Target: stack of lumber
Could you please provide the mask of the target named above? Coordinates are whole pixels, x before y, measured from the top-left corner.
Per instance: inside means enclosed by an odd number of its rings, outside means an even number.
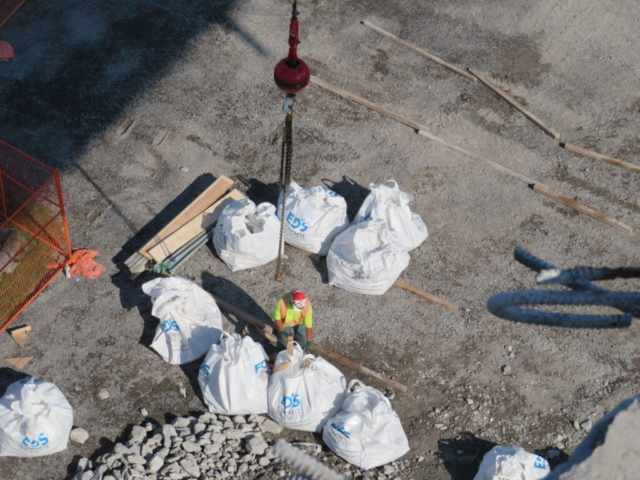
[[[225,207],[232,201],[245,199],[244,195],[234,188],[228,193],[234,182],[225,176],[221,176],[183,210],[170,221],[135,253],[124,262],[134,277],[145,271],[147,264],[155,262],[160,263],[177,254],[193,252],[192,244],[198,247],[204,245],[209,237],[209,233],[215,224]]]

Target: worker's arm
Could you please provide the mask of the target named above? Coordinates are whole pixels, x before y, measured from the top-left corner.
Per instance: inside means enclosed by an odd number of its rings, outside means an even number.
[[[284,324],[285,319],[282,316],[282,310],[281,306],[282,300],[280,297],[276,303],[274,309],[270,312],[269,316],[274,320],[275,325],[278,332],[281,332],[285,329]]]
[[[307,326],[306,331],[306,336],[307,342],[311,342],[313,338],[313,328],[308,328]]]

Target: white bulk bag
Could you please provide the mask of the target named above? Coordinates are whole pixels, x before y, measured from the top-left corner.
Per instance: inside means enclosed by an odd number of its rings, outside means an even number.
[[[151,347],[167,362],[174,365],[189,363],[205,355],[212,345],[219,342],[222,329],[222,320],[220,310],[211,296],[199,286],[189,280],[179,277],[153,279],[142,286],[143,291],[153,299],[152,315],[160,319]]]
[[[263,414],[268,412],[267,390],[270,371],[266,364],[268,357],[261,345],[253,341],[249,336],[241,337],[237,334],[230,334],[224,331],[219,345],[212,345],[199,371],[198,380],[205,401],[210,412],[228,415]]]
[[[326,255],[329,248],[334,238],[349,226],[349,221],[347,215],[347,206],[344,198],[327,188],[319,186],[309,188],[301,186],[292,181],[287,193],[285,209],[285,241],[291,245],[308,252],[314,253],[322,256]],[[281,218],[282,198],[281,192],[278,202],[278,218]]]
[[[478,472],[473,480],[542,480],[549,474],[550,470],[548,463],[544,458],[527,452],[522,447],[516,446],[512,447],[496,446],[484,456]]]
[[[427,227],[419,215],[411,212],[408,204],[413,200],[412,196],[400,190],[395,180],[390,180],[379,185],[370,184],[371,193],[367,197],[354,219],[353,224],[374,219],[384,220],[388,225],[398,233],[399,239],[399,244],[409,250],[416,248],[428,237]]]
[[[52,454],[66,449],[69,437],[73,424],[73,409],[61,391],[54,384],[41,381],[33,377],[28,377],[10,385],[0,401],[0,456],[34,457]]]
[[[214,231],[213,240],[214,247],[220,257],[233,272],[263,265],[277,258],[280,229],[280,222],[275,213],[276,207],[266,202],[256,206],[249,198],[229,203],[225,208],[218,220]]]
[[[366,386],[357,380],[353,380],[349,385],[346,398],[339,412],[328,420],[324,427],[323,438],[326,445],[337,455],[360,468],[366,470],[395,461],[409,451],[409,443],[398,416],[392,408],[388,399],[378,390],[372,387]]]
[[[372,220],[354,225],[342,233],[334,240],[327,257],[327,265],[330,284],[351,292],[375,295],[382,295],[391,287],[409,263],[410,257],[406,250],[398,245],[398,236],[383,220]]]
[[[278,354],[274,368],[269,381],[268,394],[269,404],[268,413],[270,417],[283,427],[319,433],[327,419],[338,411],[345,397],[346,391],[346,381],[341,372],[322,358],[311,355],[305,355],[296,342],[289,342],[293,346],[291,355],[285,349]]]

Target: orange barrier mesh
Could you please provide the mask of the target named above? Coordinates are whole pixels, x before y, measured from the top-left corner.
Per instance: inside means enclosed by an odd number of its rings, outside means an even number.
[[[0,140],[0,332],[4,330],[64,268],[65,264],[70,260],[71,251],[60,181],[59,172],[49,167]]]
[[[6,22],[22,5],[27,0],[0,0],[0,27],[2,27]]]

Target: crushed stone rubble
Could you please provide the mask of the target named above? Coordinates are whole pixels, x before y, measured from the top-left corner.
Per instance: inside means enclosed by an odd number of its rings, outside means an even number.
[[[99,456],[95,461],[82,457],[77,464],[77,472],[72,480],[219,480],[235,478],[242,479],[273,480],[295,473],[286,463],[281,461],[271,453],[277,436],[284,428],[262,415],[237,415],[232,417],[203,412],[199,417],[177,417],[169,424],[160,425],[150,420],[133,427],[126,443],[116,443],[111,452]],[[402,460],[365,472],[339,458],[329,451],[324,451],[321,445],[308,442],[296,442],[292,444],[349,479],[412,480],[409,476],[399,474],[411,465],[411,460]]]

